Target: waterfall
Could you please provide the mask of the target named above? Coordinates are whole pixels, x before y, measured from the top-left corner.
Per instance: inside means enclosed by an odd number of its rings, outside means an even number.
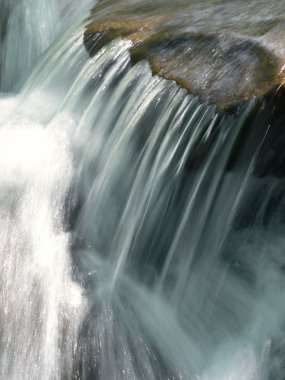
[[[73,16],[75,4],[72,0],[63,0],[59,2],[55,0],[46,1],[44,0],[13,0],[12,2],[8,0],[0,0],[1,11],[0,20],[1,29],[0,38],[1,55],[0,66],[1,73],[0,88],[1,91],[17,91],[32,70],[39,57],[60,35],[69,23]],[[86,5],[83,6],[82,1],[77,1],[76,8],[78,7],[81,12],[85,9]]]
[[[83,44],[84,22],[90,2],[83,2],[80,11],[73,2],[58,5],[56,1],[17,1],[12,3],[1,0],[5,15],[0,17],[2,26],[0,121],[0,252],[2,273],[0,283],[0,371],[2,379],[153,380],[179,379],[200,380],[282,380],[284,348],[284,204],[284,178],[276,172],[274,151],[283,137],[274,115],[277,99],[252,99],[234,112],[221,112],[213,105],[203,103],[173,82],[152,75],[148,63],[144,61],[132,65],[129,52],[132,41],[116,39],[99,50],[91,59]],[[60,22],[63,9],[67,17]],[[276,140],[275,133],[276,128],[281,133]]]

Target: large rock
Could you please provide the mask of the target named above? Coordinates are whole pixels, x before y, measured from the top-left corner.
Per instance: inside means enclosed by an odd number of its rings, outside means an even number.
[[[262,95],[267,92],[282,79],[279,77],[280,65],[270,52],[252,41],[235,38],[186,34],[151,43],[147,41],[132,50],[133,59],[147,59],[150,63],[153,72],[165,78],[174,80],[193,94],[197,95],[203,100],[208,100],[222,107],[227,107],[236,102],[244,101],[254,96]]]
[[[85,32],[85,43],[90,54],[94,54],[105,44],[116,38],[124,38],[133,41],[133,46],[130,51],[133,63],[145,59],[149,62],[153,73],[165,78],[174,80],[180,85],[201,98],[217,105],[221,108],[227,108],[255,96],[261,96],[283,83],[284,79],[283,64],[285,60],[280,49],[283,37],[282,32],[285,27],[285,20],[278,13],[278,6],[273,7],[265,17],[257,6],[256,0],[251,0],[245,5],[237,0],[238,4],[227,1],[203,0],[187,2],[183,0],[179,0],[174,3],[160,0],[155,1],[119,0],[115,2],[108,0],[103,0],[93,9],[92,16]],[[285,0],[281,0],[279,5],[285,6]]]

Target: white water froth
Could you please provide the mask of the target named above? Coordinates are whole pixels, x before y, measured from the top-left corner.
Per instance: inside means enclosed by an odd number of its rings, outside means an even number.
[[[40,124],[21,115],[15,115],[17,99],[5,99],[0,101],[0,227],[0,252],[2,272],[0,284],[0,333],[1,337],[0,352],[0,370],[1,378],[14,380],[23,379],[60,379],[63,373],[72,374],[72,353],[76,344],[77,329],[84,309],[84,300],[79,286],[72,281],[69,253],[69,235],[63,229],[63,212],[64,202],[72,174],[72,168],[66,129],[68,120],[55,120],[46,126]]]

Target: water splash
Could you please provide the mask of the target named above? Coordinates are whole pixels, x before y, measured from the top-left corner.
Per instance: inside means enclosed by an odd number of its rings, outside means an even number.
[[[72,172],[72,167],[66,133],[60,126],[62,121],[56,120],[46,127],[21,115],[13,117],[16,105],[11,105],[11,99],[1,100],[0,144],[1,192],[1,247],[0,251],[2,270],[0,287],[1,297],[1,352],[0,356],[1,366],[1,377],[7,379],[60,379],[63,373],[71,375],[72,365],[70,358],[76,344],[76,332],[84,306],[81,288],[72,281],[71,263],[68,255],[69,237],[63,226],[63,207]],[[2,112],[10,108],[4,118]]]

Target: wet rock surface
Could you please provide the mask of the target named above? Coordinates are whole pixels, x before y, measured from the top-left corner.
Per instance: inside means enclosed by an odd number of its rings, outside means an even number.
[[[178,84],[187,89],[193,94],[197,95],[203,100],[207,100],[218,105],[223,108],[228,107],[236,102],[244,101],[254,96],[262,95],[271,89],[279,81],[279,67],[273,56],[265,49],[249,40],[242,39],[201,35],[193,35],[186,34],[151,44],[145,43],[138,48],[133,49],[132,54],[135,60],[140,59],[148,59],[153,72],[165,78],[175,80]]]
[[[121,0],[114,3],[109,0],[103,0],[95,6],[85,31],[85,44],[91,56],[107,43],[117,38],[129,39],[134,43],[130,51],[133,64],[142,59],[148,60],[153,73],[167,79],[173,80],[193,94],[222,108],[232,107],[255,96],[261,96],[282,85],[284,78],[283,66],[285,54],[282,49],[284,40],[285,20],[282,11],[285,6],[285,1],[280,1],[278,6],[271,7],[267,4],[265,13],[260,2],[252,0],[246,3],[238,1],[233,4],[227,1],[194,1],[188,2],[180,0],[174,4],[166,1],[146,2],[142,3],[135,0]]]

